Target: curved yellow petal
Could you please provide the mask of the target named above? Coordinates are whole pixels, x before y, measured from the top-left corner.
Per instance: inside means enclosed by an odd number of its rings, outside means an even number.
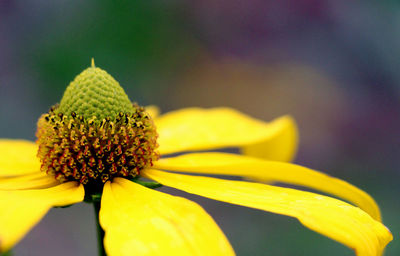
[[[271,181],[288,183],[307,187],[335,195],[356,205],[368,213],[374,218],[380,221],[381,217],[379,208],[374,199],[365,192],[350,184],[344,181],[316,171],[297,165],[288,163],[271,161],[256,158],[233,154],[223,153],[217,153],[199,153],[185,154],[177,157],[163,158],[154,163],[154,168],[175,171],[210,174],[231,175],[241,176],[259,181]]]
[[[5,178],[0,178],[0,190],[15,190],[32,189],[47,188],[60,184],[55,178],[41,172],[36,172],[38,173],[35,173]]]
[[[259,142],[253,144],[245,145],[241,148],[241,152],[245,155],[266,159],[271,160],[278,161],[289,162],[293,160],[297,152],[298,142],[298,133],[297,126],[293,118],[289,116],[284,116],[279,118],[278,118],[269,123],[270,128],[270,136],[267,137]]]
[[[241,147],[245,154],[281,161],[288,161],[292,159],[297,149],[297,129],[294,120],[288,116],[283,116],[268,123],[252,118],[230,108],[216,108],[210,109],[190,108],[180,110],[171,112],[154,119],[159,135],[158,143],[160,144],[159,150],[161,154],[167,154],[185,151],[204,150],[231,147]]]
[[[22,140],[0,139],[0,177],[15,176],[22,175],[30,173],[39,172],[40,170],[40,160],[36,157],[38,146],[33,142]]]
[[[67,205],[83,201],[84,195],[84,189],[82,185],[78,186],[76,182],[68,182],[51,188],[30,190],[14,190],[10,191],[4,190],[0,190],[0,203],[1,207],[0,216],[0,253],[7,251],[17,243],[18,243],[23,236],[44,216],[51,207]]]
[[[214,178],[176,174],[150,169],[143,172],[145,176],[163,184],[172,187],[191,193],[213,199],[285,215],[297,218],[302,224],[309,228],[343,244],[355,250],[357,255],[362,256],[376,256],[381,255],[387,243],[392,240],[392,236],[389,230],[381,223],[375,220],[368,214],[358,208],[336,199],[309,192],[301,191],[293,189],[248,182],[223,180]]]
[[[122,178],[115,178],[112,183],[108,182],[104,185],[100,214],[100,222],[105,232],[104,244],[107,254],[111,256],[128,255],[234,255],[232,248],[222,232],[212,219],[199,205],[184,198],[173,196],[152,190]]]

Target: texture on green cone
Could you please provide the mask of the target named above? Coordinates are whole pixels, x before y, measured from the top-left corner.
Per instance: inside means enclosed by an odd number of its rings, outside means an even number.
[[[96,117],[95,121],[99,122],[107,117],[114,119],[120,112],[125,113],[133,113],[134,110],[131,102],[123,89],[115,79],[105,71],[95,66],[92,60],[92,66],[88,68],[78,75],[69,85],[64,93],[63,97],[56,111],[65,115],[69,115],[73,112],[86,118]]]

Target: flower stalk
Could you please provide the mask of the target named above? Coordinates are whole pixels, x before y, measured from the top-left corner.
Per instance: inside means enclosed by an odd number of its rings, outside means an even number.
[[[95,213],[96,223],[97,236],[98,246],[98,255],[101,256],[106,256],[105,250],[104,247],[104,237],[105,233],[101,226],[100,225],[99,218],[99,214],[101,203],[99,200],[93,200],[94,209]]]

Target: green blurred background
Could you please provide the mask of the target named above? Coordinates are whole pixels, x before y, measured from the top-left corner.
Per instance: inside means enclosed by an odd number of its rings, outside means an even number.
[[[400,255],[400,243],[396,240],[400,229],[399,212],[400,100],[400,5],[398,1],[370,1],[350,2],[343,0],[299,0],[271,1],[262,0],[136,1],[66,1],[0,0],[0,137],[34,139],[37,118],[60,99],[65,88],[72,79],[90,64],[90,59],[94,57],[97,65],[112,74],[122,85],[131,99],[143,105],[156,104],[164,111],[193,106],[209,107],[229,106],[266,121],[284,114],[292,114],[296,119],[300,128],[301,143],[296,163],[320,170],[348,181],[369,192],[380,203],[385,223],[391,230],[396,239],[387,247],[386,255]],[[184,195],[197,201],[212,215],[225,232],[238,255],[354,255],[350,249],[304,228],[294,219],[208,200],[164,188],[174,194]],[[93,211],[89,205],[81,204],[65,209],[54,209],[14,248],[15,255],[95,255],[97,251]]]

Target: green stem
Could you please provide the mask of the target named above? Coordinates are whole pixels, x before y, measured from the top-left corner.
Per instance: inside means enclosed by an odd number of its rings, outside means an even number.
[[[13,255],[11,249],[10,250],[5,252],[2,254],[0,254],[0,255],[5,256],[12,256]]]
[[[94,208],[95,212],[96,222],[97,230],[98,248],[98,250],[99,256],[106,256],[105,250],[104,247],[104,236],[105,234],[103,229],[101,228],[99,220],[100,202],[101,201],[93,201]]]

